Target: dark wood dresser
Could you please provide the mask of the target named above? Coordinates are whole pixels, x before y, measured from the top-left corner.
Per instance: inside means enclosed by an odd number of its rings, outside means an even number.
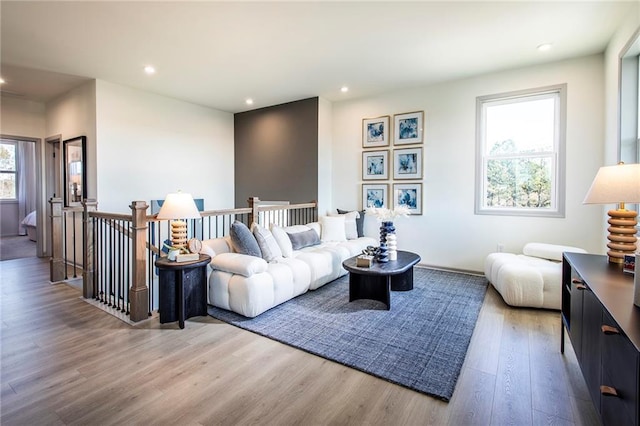
[[[640,309],[633,304],[634,284],[632,275],[624,273],[619,265],[610,264],[606,256],[572,253],[565,253],[563,257],[562,298],[562,320],[561,351],[564,352],[564,326],[566,328],[595,407],[604,425],[640,425],[640,419],[638,410],[640,343]]]

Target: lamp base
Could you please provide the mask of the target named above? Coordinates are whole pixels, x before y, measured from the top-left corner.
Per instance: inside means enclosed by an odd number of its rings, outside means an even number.
[[[178,248],[186,248],[187,244],[187,225],[185,221],[179,220],[175,220],[171,222],[171,236],[172,246]]]
[[[610,242],[606,245],[609,249],[607,253],[610,263],[623,264],[625,255],[634,255],[637,248],[636,244],[637,240],[636,235],[637,231],[636,227],[637,223],[637,212],[631,210],[621,209],[607,211],[610,218],[608,222],[611,226],[608,227],[609,234],[607,238]]]

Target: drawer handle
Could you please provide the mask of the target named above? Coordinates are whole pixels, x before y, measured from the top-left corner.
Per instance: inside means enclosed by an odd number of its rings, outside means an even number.
[[[585,290],[587,289],[586,285],[582,284],[577,284],[576,287],[577,290]]]
[[[581,279],[577,278],[573,278],[572,281],[573,284],[581,284],[584,282]]]
[[[620,334],[620,332],[617,328],[607,325],[602,325],[601,328],[602,332],[607,335]]]
[[[600,387],[600,391],[603,396],[613,396],[617,397],[618,396],[617,392],[615,388],[609,386],[601,385]]]

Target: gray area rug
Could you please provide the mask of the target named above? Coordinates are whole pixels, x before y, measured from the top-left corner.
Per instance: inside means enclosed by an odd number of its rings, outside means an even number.
[[[414,289],[407,292],[391,292],[391,310],[387,311],[382,303],[368,300],[349,302],[347,275],[316,290],[308,292],[251,319],[209,305],[209,315],[220,320],[409,388],[448,401],[452,397],[485,294],[488,282],[484,277],[422,268],[414,268]]]

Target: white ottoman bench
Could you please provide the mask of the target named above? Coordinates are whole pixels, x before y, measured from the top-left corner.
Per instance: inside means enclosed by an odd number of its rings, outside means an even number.
[[[485,275],[488,280],[501,295],[506,303],[512,306],[557,309],[561,309],[562,253],[567,252],[587,253],[583,249],[575,247],[538,243],[527,243],[523,249],[523,254],[503,253],[502,252],[489,254],[485,261]]]

